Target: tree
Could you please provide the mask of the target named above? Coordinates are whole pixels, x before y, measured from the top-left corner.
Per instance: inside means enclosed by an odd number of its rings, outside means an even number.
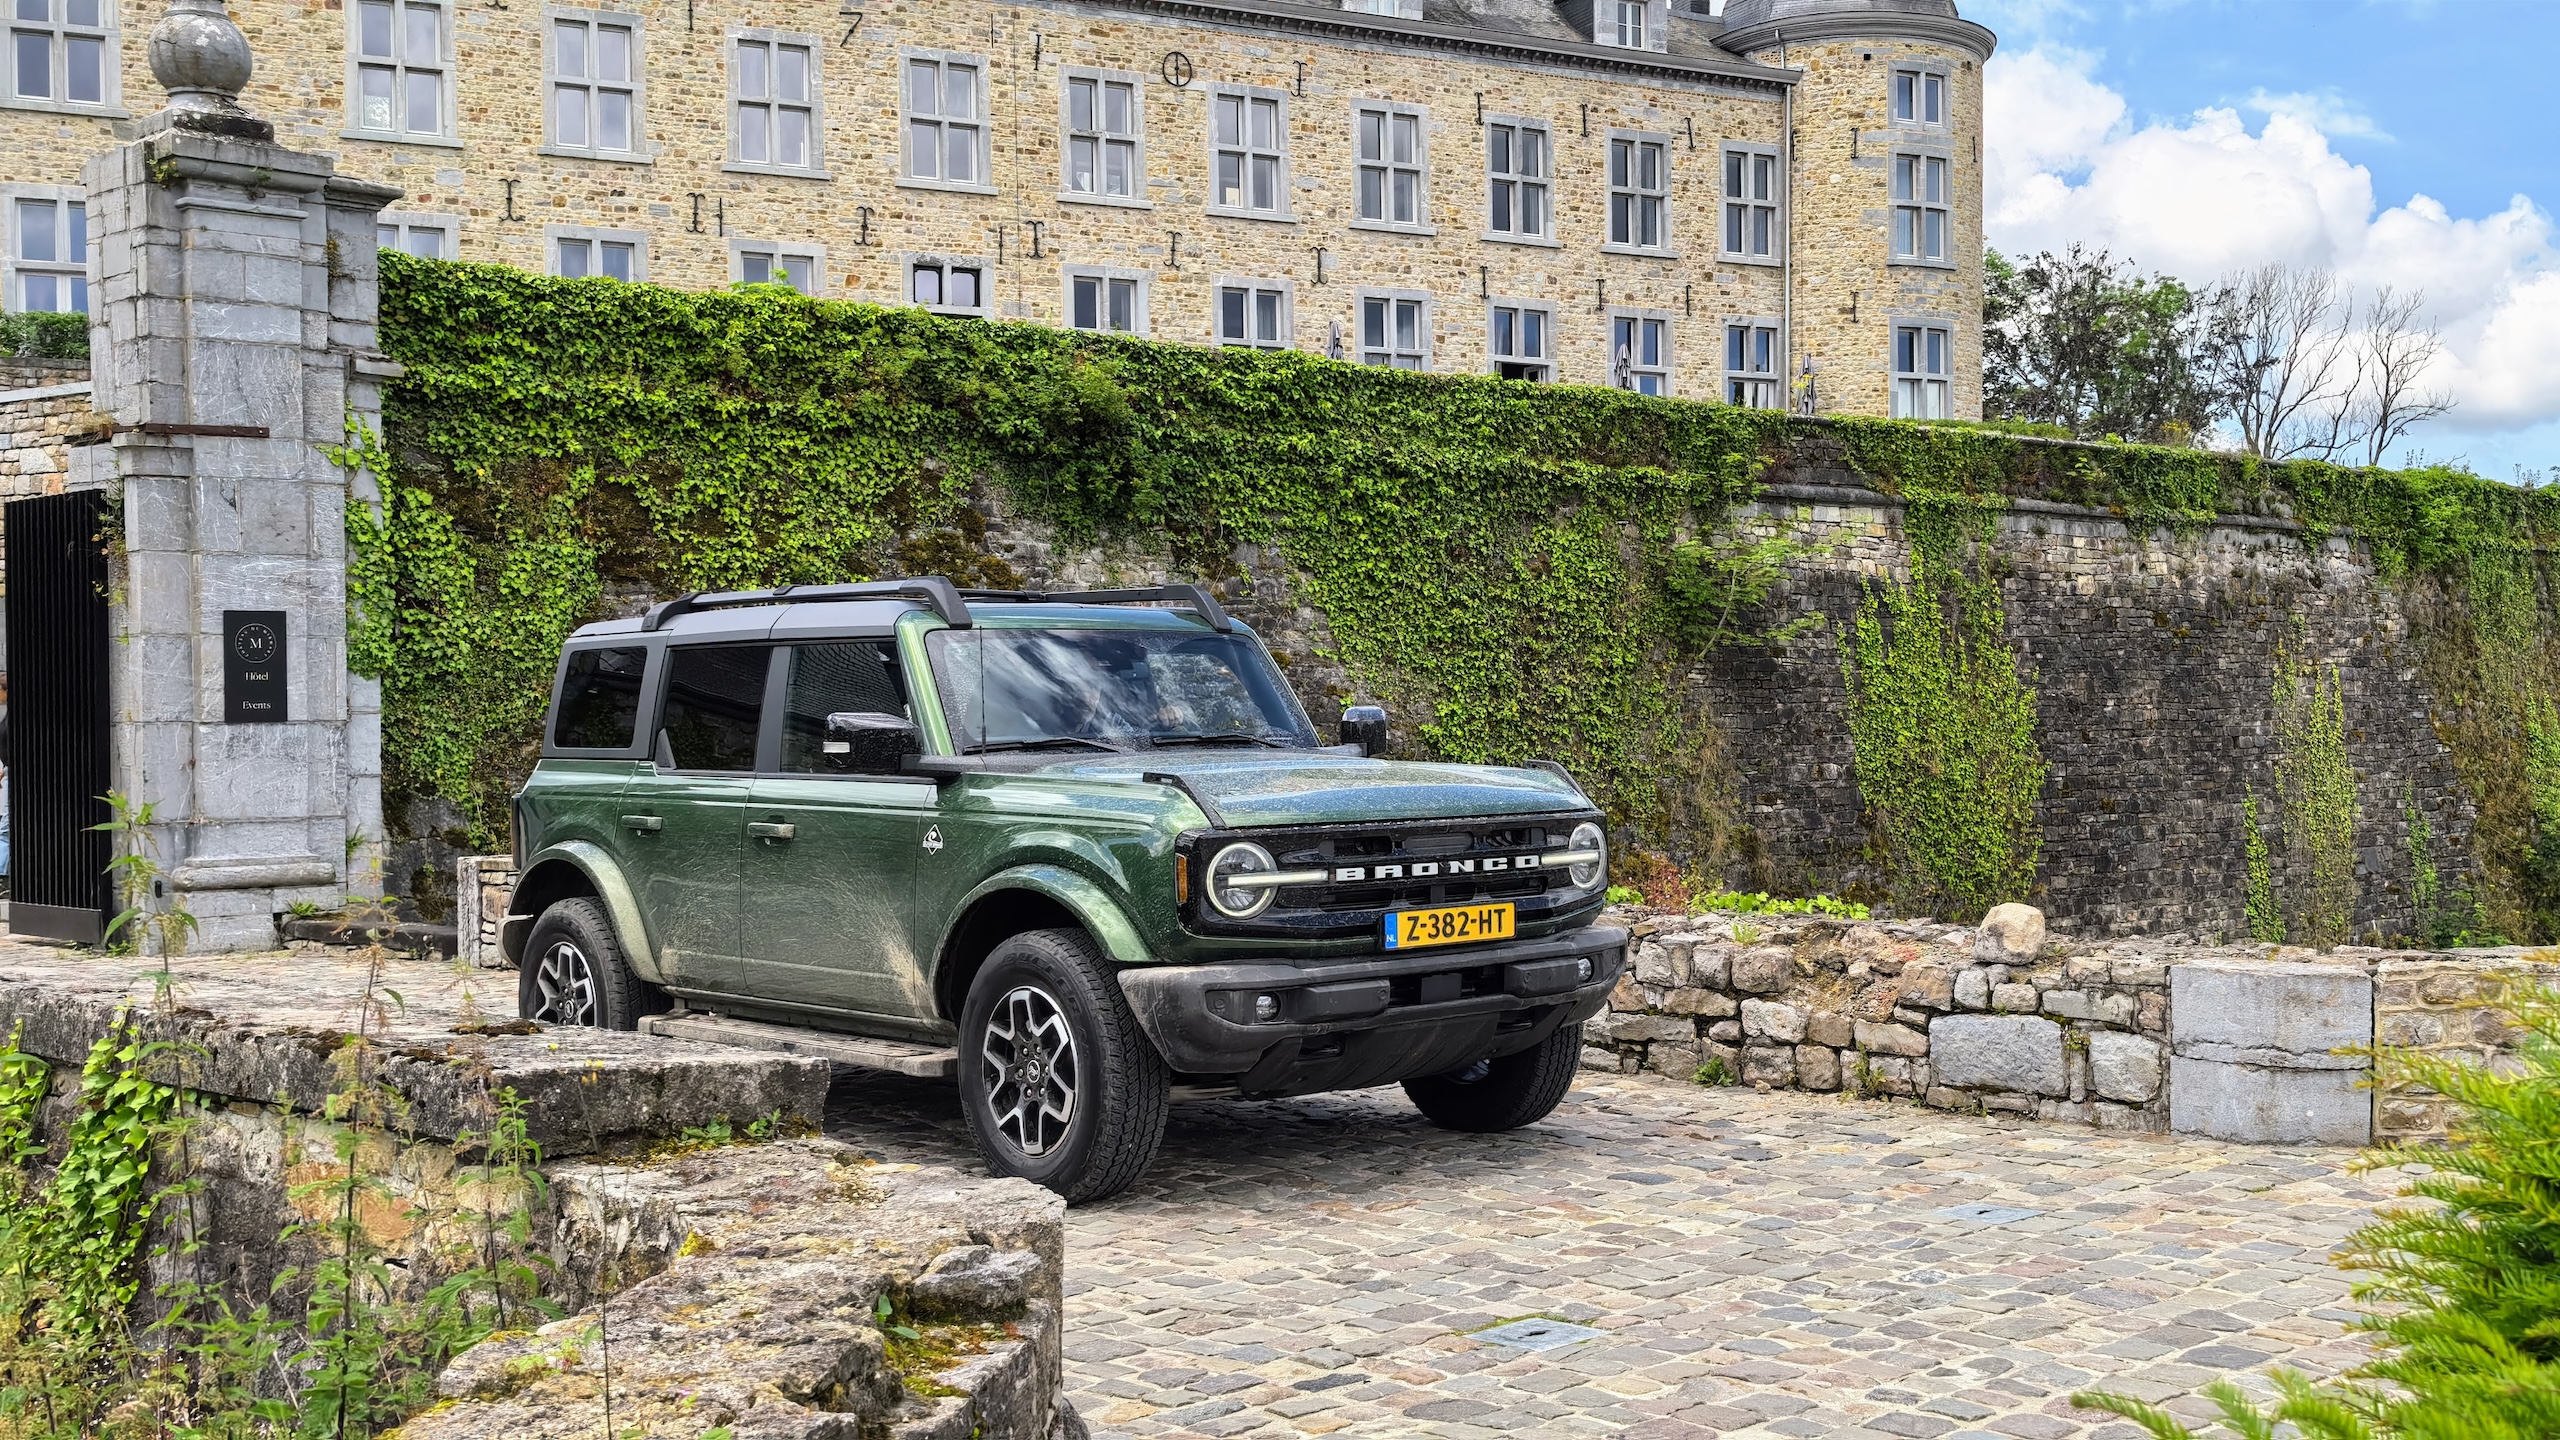
[[[2379,287],[2368,306],[2360,347],[2359,423],[2364,433],[2366,466],[2380,466],[2389,450],[2416,424],[2449,411],[2454,401],[2442,391],[2419,391],[2423,374],[2442,349],[2440,328],[2417,319],[2423,304],[2423,292],[2398,293],[2390,286]]]
[[[2227,279],[2209,303],[2205,327],[2206,368],[2218,413],[2229,416],[2242,449],[2266,459],[2304,458],[2377,466],[2412,427],[2453,407],[2451,396],[2423,388],[2426,372],[2443,349],[2438,327],[2420,320],[2424,294],[2379,287],[2364,306],[2326,270],[2269,264]]]
[[[1986,255],[1985,410],[1989,416],[2061,425],[2080,438],[2114,437],[2157,443],[2186,444],[2215,419],[2214,393],[2200,369],[2203,312],[2208,299],[2166,275],[2144,278],[2135,265],[2075,245],[2065,254],[2041,253],[2018,266],[1993,251]]]

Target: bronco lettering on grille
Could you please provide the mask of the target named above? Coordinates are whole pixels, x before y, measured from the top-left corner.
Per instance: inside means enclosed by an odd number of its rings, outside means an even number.
[[[1438,876],[1444,870],[1453,876],[1477,872],[1529,871],[1538,868],[1538,856],[1531,854],[1510,856],[1496,856],[1479,859],[1416,863],[1410,867],[1410,874],[1418,879]],[[1398,864],[1338,867],[1331,872],[1331,881],[1339,883],[1407,878],[1408,867]]]

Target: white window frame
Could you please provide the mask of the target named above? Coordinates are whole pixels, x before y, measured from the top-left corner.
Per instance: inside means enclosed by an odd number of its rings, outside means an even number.
[[[78,24],[67,19],[67,0],[49,0],[46,21],[17,20],[14,2],[7,7],[0,28],[10,32],[6,52],[0,54],[0,108],[120,118],[128,115],[122,106],[120,0],[99,0],[99,25]],[[67,98],[69,79],[69,42],[73,39],[97,40],[100,48],[99,100],[77,101]],[[19,34],[41,34],[47,36],[45,96],[20,96],[17,60]]]
[[[1718,176],[1719,196],[1717,239],[1719,258],[1733,263],[1782,266],[1787,252],[1785,198],[1787,194],[1781,154],[1776,146],[1747,143],[1725,143],[1720,147]],[[1764,213],[1767,218],[1769,246],[1765,251],[1749,248],[1754,237],[1753,220]],[[1750,192],[1757,165],[1766,161],[1770,193],[1765,197]],[[1737,195],[1732,185],[1738,162],[1745,189]],[[1743,248],[1735,248],[1733,241],[1739,233]]]
[[[1673,195],[1674,137],[1668,133],[1613,129],[1608,132],[1604,150],[1604,172],[1609,204],[1604,219],[1604,252],[1648,256],[1674,255]],[[1628,199],[1630,217],[1641,214],[1641,201],[1652,200],[1659,202],[1659,238],[1650,245],[1632,238],[1623,242],[1615,238],[1621,197]],[[1662,167],[1659,188],[1647,189],[1638,184],[1643,146],[1659,146]],[[1629,184],[1622,186],[1616,182],[1616,162],[1621,144],[1629,146]],[[1630,220],[1629,236],[1640,234],[1640,227]]]
[[[1555,194],[1556,150],[1552,128],[1547,121],[1517,116],[1487,114],[1482,151],[1484,188],[1479,197],[1479,213],[1483,222],[1480,238],[1486,242],[1559,248]],[[1544,234],[1531,235],[1518,231],[1519,192],[1524,185],[1540,191]],[[1544,160],[1542,171],[1533,177],[1517,169],[1518,135],[1533,132],[1539,136]],[[1496,187],[1507,184],[1514,188],[1504,208],[1515,228],[1505,231],[1493,227]],[[1495,169],[1495,130],[1509,132],[1514,153],[1512,170]]]
[[[1209,163],[1207,212],[1213,216],[1293,223],[1291,144],[1291,96],[1286,89],[1220,84],[1208,87],[1207,136]],[[1250,207],[1252,160],[1267,156],[1276,159],[1275,208],[1257,209]],[[1248,203],[1242,206],[1221,204],[1218,198],[1219,168],[1222,152],[1231,152],[1243,157],[1239,193]],[[1276,147],[1266,150],[1252,145],[1250,119],[1253,102],[1259,100],[1276,102]],[[1242,146],[1222,146],[1218,136],[1218,116],[1221,100],[1233,97],[1243,101]]]
[[[1348,358],[1358,363],[1384,365],[1422,372],[1431,371],[1437,307],[1430,292],[1424,290],[1372,288],[1355,291]],[[1396,343],[1395,320],[1402,304],[1419,303],[1417,327],[1418,350],[1410,350]],[[1369,345],[1366,321],[1373,303],[1385,305],[1382,347]],[[1399,366],[1395,360],[1410,357],[1417,363]]]
[[[414,230],[435,230],[443,235],[446,252],[437,258],[448,260],[459,260],[459,242],[463,219],[459,214],[384,210],[377,217],[377,236],[383,228],[397,231],[397,248],[414,255],[408,246],[409,233]]]
[[[1056,199],[1062,203],[1101,205],[1137,209],[1154,209],[1148,190],[1145,106],[1147,95],[1147,77],[1134,72],[1065,65],[1059,71],[1059,187]],[[1073,86],[1079,82],[1094,85],[1097,103],[1103,102],[1108,85],[1126,85],[1131,90],[1131,130],[1124,136],[1103,128],[1108,113],[1097,115],[1095,129],[1078,131],[1073,124]],[[1115,141],[1126,142],[1132,149],[1132,190],[1128,196],[1116,196],[1099,189],[1107,170],[1102,163],[1107,147]],[[1097,156],[1096,190],[1074,190],[1074,146],[1080,138],[1094,142]]]
[[[1000,193],[991,179],[993,130],[990,58],[984,54],[901,45],[896,70],[898,187],[986,195]],[[910,65],[921,63],[937,65],[937,97],[947,94],[947,72],[953,67],[972,69],[977,77],[975,114],[965,117],[949,114],[939,108],[930,116],[911,109]],[[957,181],[942,177],[948,128],[956,124],[975,129],[974,180]],[[912,141],[915,124],[932,124],[938,137],[933,176],[917,175],[918,158]]]
[[[745,238],[730,238],[727,242],[729,262],[728,274],[731,284],[747,283],[746,266],[750,256],[765,256],[769,263],[785,259],[799,260],[807,263],[811,285],[798,293],[808,296],[819,296],[828,292],[825,246],[803,242],[783,242]]]
[[[826,162],[826,123],[824,77],[826,43],[823,36],[764,27],[730,26],[723,37],[723,172],[823,180],[831,178]],[[804,166],[744,158],[748,106],[761,106],[769,113],[785,108],[805,108],[808,113],[808,157]],[[808,91],[805,101],[790,100],[776,94],[753,96],[742,94],[741,48],[751,45],[765,47],[769,52],[790,46],[808,51]],[[778,68],[767,60],[767,86],[770,91]],[[772,153],[773,131],[767,131],[767,152]]]
[[[601,245],[607,243],[630,243],[633,248],[632,274],[629,283],[646,283],[649,270],[649,235],[644,231],[564,225],[548,225],[544,233],[546,274],[562,279],[560,261],[561,241],[585,241],[597,246],[596,258],[601,265]],[[600,268],[584,278],[602,278]]]
[[[1341,0],[1341,8],[1347,12],[1387,18],[1410,20],[1424,19],[1421,0]]]
[[[1954,160],[1945,151],[1925,148],[1896,148],[1888,160],[1889,225],[1888,252],[1892,264],[1955,269],[1956,242],[1953,219]],[[1938,253],[1927,252],[1931,219],[1937,221]],[[1932,172],[1941,180],[1934,200],[1924,193]],[[1906,176],[1910,181],[1911,194],[1904,194]],[[1906,248],[1906,236],[1913,242]]]
[[[1954,78],[1943,64],[1912,61],[1894,63],[1888,73],[1887,116],[1897,128],[1937,132],[1950,129]],[[1934,120],[1926,117],[1929,82],[1936,81],[1938,116]],[[1907,116],[1902,109],[1903,87],[1907,78],[1911,84],[1912,111]]]
[[[1643,381],[1648,376],[1660,378],[1659,398],[1676,396],[1676,324],[1672,311],[1636,307],[1611,307],[1606,311],[1607,323],[1603,384],[1644,394]],[[1629,344],[1630,379],[1622,385],[1617,375],[1621,323],[1640,326],[1647,322],[1659,322],[1661,341],[1658,363],[1647,364],[1635,339],[1642,335],[1641,329],[1634,331]]]
[[[1424,107],[1383,100],[1365,99],[1355,101],[1352,108],[1351,155],[1353,170],[1353,202],[1349,228],[1403,234],[1428,235],[1437,233],[1431,219],[1429,151],[1430,116]],[[1411,176],[1414,216],[1409,220],[1394,219],[1395,181],[1401,175]],[[1399,121],[1410,121],[1415,150],[1410,160],[1397,160],[1393,142]],[[1372,172],[1379,177],[1380,216],[1369,218],[1361,210],[1367,198],[1364,188]],[[1374,117],[1379,132],[1380,152],[1374,160],[1364,153],[1364,132]]]
[[[1723,384],[1719,397],[1727,404],[1774,410],[1785,408],[1785,357],[1781,349],[1780,320],[1772,316],[1729,316],[1720,331]],[[1755,336],[1766,336],[1767,368],[1752,368]],[[1735,336],[1742,331],[1741,365],[1737,366]]]
[[[1211,343],[1221,348],[1242,348],[1277,351],[1296,348],[1295,287],[1293,280],[1223,275],[1216,278],[1212,291]],[[1258,312],[1257,301],[1261,296],[1276,296],[1278,308],[1278,337],[1230,337],[1225,329],[1227,300],[1230,291],[1246,292],[1246,324],[1249,331]]]
[[[393,101],[395,108],[406,107],[408,72],[430,68],[400,54],[406,42],[406,12],[413,7],[439,11],[439,53],[433,70],[438,76],[438,127],[431,132],[402,128],[374,128],[363,125],[362,72],[385,67],[384,57],[364,55],[362,27],[367,0],[351,0],[345,5],[346,31],[343,79],[346,113],[341,138],[384,143],[462,148],[458,130],[456,67],[457,0],[389,0],[393,7],[393,56],[386,62],[394,74]]]
[[[1893,317],[1889,330],[1888,368],[1891,376],[1890,414],[1893,419],[1953,419],[1956,325],[1944,316]],[[1914,368],[1905,369],[1901,362],[1905,335],[1914,337]],[[1933,372],[1928,367],[1930,337],[1937,338],[1942,366]]]
[[[1151,272],[1126,268],[1081,265],[1061,267],[1062,327],[1087,333],[1127,335],[1134,338],[1145,338],[1151,334],[1150,305],[1153,276]],[[1134,282],[1133,327],[1125,331],[1111,328],[1108,322],[1109,292],[1114,281]],[[1075,325],[1075,292],[1078,280],[1095,282],[1100,288],[1097,295],[1097,317],[1103,322],[1094,328]]]
[[[987,256],[936,252],[906,252],[897,255],[898,294],[893,304],[919,307],[935,314],[991,318],[995,311],[993,295],[997,269]],[[914,272],[920,268],[930,268],[942,273],[942,293],[948,294],[948,272],[955,269],[977,272],[979,304],[972,306],[920,302],[915,299]]]
[[[1592,43],[1609,48],[1661,51],[1666,49],[1670,5],[1667,0],[1591,0]]]
[[[98,302],[93,287],[87,287],[89,272],[85,244],[79,258],[29,262],[22,260],[21,201],[51,203],[56,255],[65,255],[69,247],[65,205],[78,204],[85,206],[85,192],[81,187],[49,185],[0,185],[0,308],[9,313],[24,313],[23,280],[29,276],[51,276],[63,280],[78,279],[87,290],[88,309],[54,313],[94,313]]]
[[[645,17],[632,12],[548,6],[543,9],[543,154],[622,163],[654,164],[646,132],[646,66],[647,44]],[[596,143],[570,144],[562,140],[558,122],[560,99],[564,88],[583,92],[590,101],[585,123],[591,138],[599,133],[593,99],[598,91],[617,90],[630,94],[630,146],[618,149]],[[596,76],[561,77],[559,27],[564,24],[586,27],[588,68],[595,68],[597,28],[621,28],[630,32],[630,70],[624,81],[608,81]]]
[[[1544,373],[1506,377],[1541,383],[1554,383],[1558,378],[1556,351],[1558,306],[1548,301],[1495,296],[1486,300],[1486,373],[1502,377],[1503,365],[1533,366]],[[1540,317],[1544,350],[1534,356],[1521,353],[1516,339],[1511,352],[1506,353],[1496,348],[1504,311],[1519,317],[1532,314]]]

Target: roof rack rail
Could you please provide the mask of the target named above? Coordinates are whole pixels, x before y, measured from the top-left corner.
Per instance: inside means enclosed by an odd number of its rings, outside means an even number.
[[[1172,583],[1150,588],[1043,592],[970,589],[958,592],[964,598],[985,601],[1032,603],[1129,604],[1170,601],[1191,607],[1218,633],[1228,633],[1235,627],[1231,618],[1203,586],[1189,583]]]
[[[640,629],[645,633],[660,630],[684,614],[710,610],[774,604],[812,603],[871,598],[906,598],[919,600],[953,628],[971,628],[973,618],[962,596],[946,577],[931,576],[896,580],[842,584],[785,586],[768,590],[724,592],[696,592],[653,605],[644,615]]]

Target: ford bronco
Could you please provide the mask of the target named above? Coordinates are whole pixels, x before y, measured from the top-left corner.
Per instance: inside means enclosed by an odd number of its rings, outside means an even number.
[[[1563,770],[1387,761],[1384,711],[1347,710],[1337,745],[1324,745],[1260,639],[1196,586],[1070,594],[966,592],[932,578],[688,596],[578,631],[563,646],[539,761],[515,804],[518,883],[501,934],[519,972],[519,1014],[537,1022],[691,1034],[678,1020],[844,1041],[927,1062],[908,1073],[956,1074],[966,1123],[990,1167],[1085,1201],[1127,1188],[1153,1159],[1172,1099],[1283,1096],[1399,1083],[1427,1118],[1457,1130],[1493,1132],[1533,1123],[1561,1101],[1579,1060],[1581,1024],[1601,1007],[1625,960],[1626,932],[1595,925],[1608,873],[1602,816]]]

